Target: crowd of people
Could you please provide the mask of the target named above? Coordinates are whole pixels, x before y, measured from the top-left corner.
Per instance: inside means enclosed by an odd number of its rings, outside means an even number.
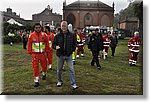
[[[17,36],[21,38],[23,45],[23,49],[27,49],[28,36],[29,36],[32,31],[26,30],[17,30],[19,31],[10,29],[9,33],[8,34],[9,40],[8,38],[10,46],[14,46],[13,45],[15,41],[15,36]]]
[[[44,31],[42,31],[42,27],[39,22],[34,25],[34,31],[30,35],[29,32],[25,31],[21,35],[23,43],[23,47],[25,50],[27,45],[27,52],[31,55],[32,59],[32,64],[34,80],[34,87],[38,87],[40,84],[39,82],[40,78],[40,74],[39,63],[41,64],[42,72],[42,79],[46,81],[46,73],[47,69],[52,70],[52,67],[53,49],[56,50],[57,62],[57,87],[61,87],[63,83],[62,76],[62,70],[64,66],[65,61],[69,69],[70,78],[70,82],[72,89],[77,89],[78,87],[76,81],[75,73],[74,68],[74,64],[76,64],[76,60],[80,57],[84,57],[84,52],[85,46],[83,45],[87,44],[88,45],[88,49],[91,51],[92,55],[91,66],[94,66],[95,62],[96,63],[97,69],[100,70],[102,66],[101,65],[99,60],[99,56],[100,57],[105,60],[107,59],[109,46],[111,49],[111,54],[112,58],[115,54],[115,52],[118,42],[117,35],[114,33],[110,34],[110,32],[107,32],[103,34],[99,33],[99,29],[95,29],[95,30],[89,32],[87,35],[75,28],[73,29],[69,29],[67,21],[62,21],[61,23],[61,27],[56,29],[55,34],[53,33],[55,32],[51,32],[50,27],[47,25],[44,26]],[[128,41],[128,45],[130,54],[129,65],[131,66],[135,66],[137,62],[137,56],[139,52],[139,48],[141,44],[141,41],[139,37],[139,32],[135,32],[133,37]],[[11,39],[15,35],[10,32],[8,35]],[[12,47],[13,41],[14,40],[10,40],[10,44]]]

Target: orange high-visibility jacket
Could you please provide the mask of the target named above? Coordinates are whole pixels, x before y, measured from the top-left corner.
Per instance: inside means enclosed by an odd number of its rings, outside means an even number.
[[[28,50],[27,50],[29,54],[35,54],[49,52],[50,49],[49,46],[47,34],[43,32],[37,33],[34,31],[35,32],[31,33],[28,39]]]

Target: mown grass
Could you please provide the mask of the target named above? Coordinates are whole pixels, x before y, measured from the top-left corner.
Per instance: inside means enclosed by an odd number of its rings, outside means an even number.
[[[4,79],[4,87],[2,95],[3,94],[37,94],[42,95],[55,94],[59,95],[60,94],[68,95],[72,94],[79,95],[89,94],[102,95],[136,95],[142,95],[143,93],[143,78],[142,55],[142,51],[140,52],[138,61],[138,65],[135,67],[130,67],[128,64],[129,54],[127,46],[127,40],[119,40],[119,44],[116,50],[116,53],[115,57],[111,57],[111,52],[109,48],[109,50],[108,59],[104,60],[100,58],[100,63],[102,67],[102,69],[101,70],[97,70],[95,66],[93,67],[90,66],[91,58],[91,52],[85,46],[85,54],[84,52],[85,57],[80,57],[77,61],[75,67],[76,78],[79,89],[75,90],[71,90],[70,86],[69,75],[67,66],[65,66],[65,71],[63,71],[63,80],[64,84],[61,88],[56,87],[57,76],[56,69],[56,58],[55,53],[54,51],[53,62],[53,69],[52,71],[48,70],[47,73],[47,80],[43,81],[44,80],[40,80],[40,86],[37,88],[33,87],[34,83],[33,82],[32,70],[31,65],[31,56],[26,53],[26,52],[27,51],[22,48],[22,44],[15,44],[14,46],[10,46],[7,44],[4,45],[3,52],[3,59],[4,69],[3,67],[4,76],[3,81]]]

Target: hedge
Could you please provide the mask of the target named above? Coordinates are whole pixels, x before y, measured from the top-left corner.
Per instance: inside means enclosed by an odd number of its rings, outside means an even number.
[[[12,38],[14,38],[14,43],[19,43],[23,40],[22,39],[20,35],[16,35]],[[10,39],[8,35],[4,35],[6,36],[3,36],[3,43],[5,44],[9,44],[10,43]]]

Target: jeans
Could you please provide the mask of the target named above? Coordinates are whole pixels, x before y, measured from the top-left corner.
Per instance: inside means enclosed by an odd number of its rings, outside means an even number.
[[[71,86],[76,84],[75,74],[74,69],[72,58],[72,55],[68,56],[63,56],[57,57],[57,70],[58,82],[63,82],[62,79],[62,70],[65,59],[67,64],[68,65],[70,77]]]

